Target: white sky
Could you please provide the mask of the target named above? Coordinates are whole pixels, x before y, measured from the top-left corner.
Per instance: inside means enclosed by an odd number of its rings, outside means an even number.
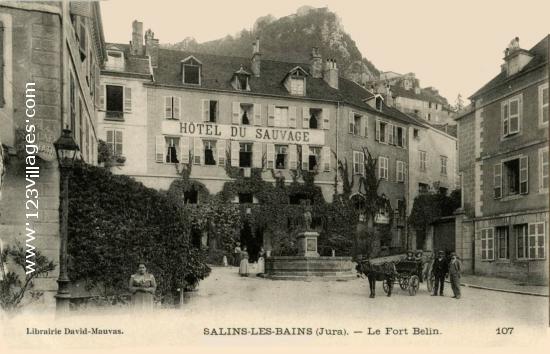
[[[200,42],[216,39],[238,32],[244,28],[250,29],[258,17],[271,14],[278,18],[294,13],[300,6],[327,7],[340,17],[344,29],[356,43],[363,56],[369,59],[380,70],[402,73],[415,72],[420,81],[422,87],[435,86],[453,105],[458,93],[468,97],[500,71],[504,49],[513,37],[519,36],[521,48],[529,49],[550,32],[550,1],[544,0],[501,1],[477,0],[446,1],[440,0],[393,0],[389,1],[355,0],[305,0],[301,2],[286,0],[269,1],[249,0],[216,1],[210,0],[191,1],[181,0],[108,0],[101,3],[105,37],[108,42],[128,43],[131,38],[131,22],[136,18],[144,23],[144,29],[151,28],[161,43],[175,43],[189,36]]]

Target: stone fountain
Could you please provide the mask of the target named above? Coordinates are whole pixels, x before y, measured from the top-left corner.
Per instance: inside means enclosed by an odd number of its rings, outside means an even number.
[[[272,279],[289,280],[320,279],[334,280],[355,278],[354,265],[351,257],[327,257],[319,255],[317,247],[317,241],[319,233],[311,229],[312,215],[308,207],[304,214],[304,231],[300,232],[297,237],[298,255],[294,256],[272,256],[267,258],[265,262],[265,272],[264,277]]]

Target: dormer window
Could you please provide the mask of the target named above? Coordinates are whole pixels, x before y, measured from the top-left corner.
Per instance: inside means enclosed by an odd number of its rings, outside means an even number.
[[[303,78],[298,78],[300,77],[294,78],[295,77],[291,78],[291,94],[294,95],[304,95],[304,83],[305,79]]]
[[[233,87],[237,90],[244,91],[250,91],[249,79],[251,75],[251,74],[244,70],[243,66],[241,65],[240,69],[235,72],[234,71],[232,83]]]
[[[117,49],[109,49],[111,50],[107,50],[107,56],[106,69],[109,70],[120,70],[120,71],[124,70],[124,56],[122,51]]]
[[[375,106],[378,111],[382,111],[382,107],[383,99],[381,96],[377,96],[375,99]]]
[[[201,71],[202,63],[192,56],[190,56],[182,61],[182,76],[183,76],[182,80],[184,84],[188,84],[199,85],[201,84]]]
[[[302,96],[306,95],[306,77],[308,76],[307,72],[298,66],[294,68],[286,75],[284,80],[284,84],[288,91],[291,95]]]

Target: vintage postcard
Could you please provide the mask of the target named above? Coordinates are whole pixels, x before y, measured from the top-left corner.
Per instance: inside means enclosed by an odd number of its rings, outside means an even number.
[[[549,110],[550,4],[546,1],[499,2],[282,0],[184,1],[169,0],[39,1],[0,1],[0,353],[159,352],[377,352],[504,351],[517,349],[537,354],[549,346]]]

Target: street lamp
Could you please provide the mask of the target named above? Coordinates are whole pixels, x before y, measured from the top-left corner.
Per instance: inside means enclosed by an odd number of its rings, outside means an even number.
[[[70,282],[67,272],[67,250],[68,228],[68,184],[70,175],[74,166],[75,159],[79,148],[72,136],[71,130],[67,129],[63,129],[62,135],[54,144],[57,159],[61,176],[61,199],[60,216],[61,220],[60,225],[60,248],[59,261],[60,265],[59,276],[57,281],[58,285],[58,290],[56,296],[56,308],[58,312],[68,312],[71,297],[68,287]]]

